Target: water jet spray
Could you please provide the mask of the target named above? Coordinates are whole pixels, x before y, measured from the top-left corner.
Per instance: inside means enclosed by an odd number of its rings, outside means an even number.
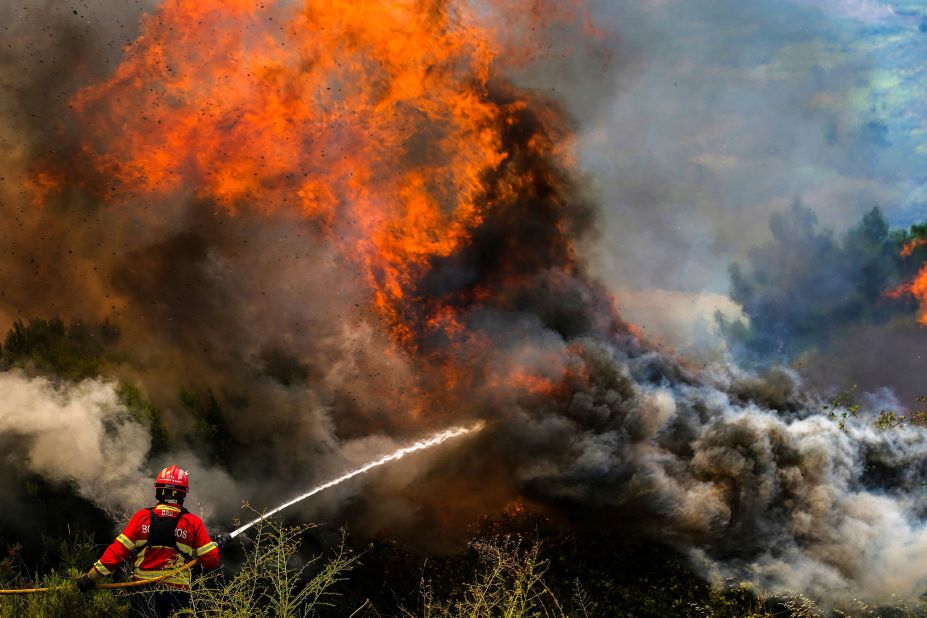
[[[483,420],[466,427],[455,427],[445,430],[425,439],[420,440],[371,462],[315,487],[300,495],[293,498],[234,530],[228,534],[229,538],[234,538],[246,530],[289,507],[309,498],[329,488],[333,487],[382,465],[402,458],[409,454],[436,446],[454,438],[482,430],[486,424]]]

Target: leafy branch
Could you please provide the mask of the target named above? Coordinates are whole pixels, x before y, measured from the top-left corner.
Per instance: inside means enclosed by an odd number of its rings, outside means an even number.
[[[823,408],[829,419],[836,421],[841,431],[846,431],[846,425],[849,419],[857,417],[861,405],[856,400],[856,392],[857,386],[853,385],[851,388],[838,394],[829,403],[824,405]]]
[[[891,410],[882,409],[874,422],[875,428],[881,431],[885,431],[894,429],[904,425],[910,425],[923,427],[927,427],[927,409],[919,409],[907,415],[901,415]],[[927,403],[927,396],[921,395],[916,398],[916,401],[921,404]]]

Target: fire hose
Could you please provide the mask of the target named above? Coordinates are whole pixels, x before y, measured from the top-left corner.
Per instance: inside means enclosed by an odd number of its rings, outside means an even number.
[[[194,558],[182,566],[172,571],[157,577],[149,579],[141,579],[127,582],[96,584],[95,589],[115,589],[136,587],[154,584],[180,573],[189,570],[199,562],[198,558]],[[0,595],[11,595],[41,593],[58,590],[62,590],[70,588],[70,586],[59,586],[55,587],[49,587],[0,590]]]

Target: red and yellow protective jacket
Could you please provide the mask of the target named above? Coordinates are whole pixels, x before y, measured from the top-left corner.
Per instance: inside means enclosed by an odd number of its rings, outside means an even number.
[[[152,579],[173,571],[195,557],[199,558],[201,564],[207,568],[217,567],[220,559],[217,545],[210,539],[200,518],[175,505],[159,503],[155,507],[138,510],[123,531],[105,551],[93,568],[106,577],[122,562],[128,562],[136,552],[134,579]],[[162,581],[170,586],[188,588],[190,584],[190,570],[176,574]],[[174,532],[174,544],[170,543],[169,532],[172,528]]]

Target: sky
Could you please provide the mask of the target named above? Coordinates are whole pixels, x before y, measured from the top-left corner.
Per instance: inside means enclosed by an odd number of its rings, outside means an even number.
[[[923,78],[927,46],[927,4],[854,0],[753,0],[746,2],[699,0],[612,1],[596,4],[593,18],[620,41],[620,52],[633,59],[607,78],[614,89],[583,122],[580,156],[604,207],[606,231],[602,271],[613,284],[723,294],[728,290],[728,265],[769,237],[768,216],[797,200],[816,212],[822,224],[844,230],[875,205],[883,209],[892,225],[905,226],[927,219],[927,128]]]

